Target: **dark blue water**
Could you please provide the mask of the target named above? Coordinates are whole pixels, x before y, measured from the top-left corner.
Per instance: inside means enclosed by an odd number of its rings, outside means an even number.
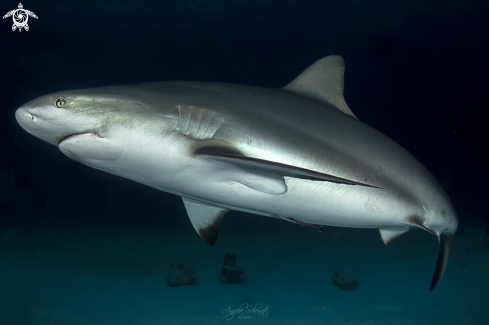
[[[36,97],[60,90],[166,80],[201,80],[247,84],[266,87],[282,87],[320,57],[332,54],[341,55],[346,63],[344,95],[347,103],[357,117],[390,137],[407,149],[431,171],[449,194],[459,215],[462,235],[465,228],[477,238],[467,244],[465,257],[477,253],[477,261],[487,260],[489,250],[483,248],[484,233],[489,221],[488,187],[489,143],[485,125],[487,121],[487,92],[489,88],[489,4],[484,1],[412,1],[401,3],[385,1],[54,1],[24,2],[24,7],[37,15],[38,19],[28,17],[29,30],[12,31],[12,17],[0,21],[0,91],[1,95],[0,142],[0,232],[4,238],[2,250],[10,255],[28,234],[56,229],[57,234],[94,230],[171,227],[188,233],[192,231],[180,198],[94,170],[70,160],[57,149],[22,130],[15,120],[15,108]],[[17,297],[0,309],[0,324],[51,324],[58,324],[71,311],[55,301],[23,303],[26,299]],[[373,324],[411,324],[408,310],[402,319],[395,315],[390,318],[358,317]],[[489,288],[488,274],[479,275],[479,267],[489,267],[489,259],[485,265],[463,261],[459,263],[475,267],[465,276],[477,278],[483,288]],[[236,212],[236,217],[228,221],[227,227],[251,227],[258,220]],[[274,220],[260,218],[260,226],[272,232],[281,230]],[[53,316],[45,318],[31,311],[47,303]],[[2,15],[18,7],[18,2],[1,1],[0,8]],[[470,317],[483,307],[475,307],[466,317],[479,325],[488,319]],[[218,318],[192,318],[195,323],[217,323],[222,321]],[[4,260],[2,281],[10,281],[9,262]],[[31,292],[19,284],[8,288],[12,292]],[[281,317],[295,318],[301,313],[281,311]],[[92,324],[113,324],[99,316]],[[177,318],[184,323],[193,323],[183,313]],[[465,286],[465,295],[470,296],[473,288]],[[454,304],[463,316],[465,306]],[[154,324],[165,324],[164,314]],[[440,284],[449,288],[449,279]],[[273,322],[273,313],[266,319]],[[317,323],[328,322],[322,317]]]

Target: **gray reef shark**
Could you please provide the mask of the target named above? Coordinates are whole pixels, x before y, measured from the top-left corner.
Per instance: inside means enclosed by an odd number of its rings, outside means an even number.
[[[346,104],[343,95],[344,61],[340,56],[327,56],[314,63],[285,87],[277,89],[213,82],[158,82],[56,92],[33,100],[18,108],[15,114],[18,122],[27,132],[58,147],[67,156],[81,163],[182,197],[192,224],[203,240],[214,246],[223,216],[231,209],[281,219],[320,229],[322,225],[361,228],[378,228],[384,244],[389,245],[402,234],[413,228],[423,229],[438,237],[439,253],[430,291],[438,285],[446,268],[452,238],[458,226],[457,214],[448,196],[430,172],[407,151],[383,134],[358,120]]]

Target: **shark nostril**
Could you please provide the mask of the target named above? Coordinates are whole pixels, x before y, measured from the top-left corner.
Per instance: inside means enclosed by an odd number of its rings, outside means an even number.
[[[31,120],[34,120],[35,119],[34,115],[30,114],[31,118]]]

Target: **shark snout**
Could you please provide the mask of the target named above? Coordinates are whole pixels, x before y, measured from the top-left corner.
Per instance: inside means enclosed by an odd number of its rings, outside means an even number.
[[[63,136],[66,136],[66,130],[60,130],[59,126],[55,118],[50,116],[50,114],[43,113],[40,108],[23,106],[16,109],[15,116],[17,121],[21,127],[29,133],[49,143],[57,146]]]
[[[17,121],[21,127],[30,133],[31,126],[34,119],[34,116],[29,112],[27,108],[23,107],[21,107],[16,110],[15,115]]]
[[[101,138],[100,122],[92,117],[81,116],[74,111],[69,109],[56,107],[50,103],[52,101],[41,97],[23,105],[16,110],[15,115],[17,121],[21,127],[29,133],[53,145],[57,146],[66,139],[74,135],[87,134],[94,134]]]
[[[38,122],[38,117],[35,116],[37,115],[32,114],[29,108],[25,107],[21,107],[16,110],[15,115],[17,121],[22,128],[29,133],[34,135],[34,136],[38,137],[42,130],[41,129]]]

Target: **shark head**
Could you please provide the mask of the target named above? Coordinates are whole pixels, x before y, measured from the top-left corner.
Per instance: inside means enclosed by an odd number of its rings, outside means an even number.
[[[15,115],[18,122],[24,130],[37,137],[51,144],[57,146],[69,138],[85,134],[91,134],[101,137],[105,126],[100,117],[101,112],[97,112],[97,100],[93,100],[92,103],[88,103],[87,97],[79,96],[72,92],[62,92],[47,95],[37,98],[23,105],[17,109]]]
[[[124,93],[124,88],[104,87],[102,88],[86,89],[58,92],[39,97],[23,105],[16,110],[15,116],[21,127],[29,133],[59,148],[65,155],[77,161],[95,168],[114,173],[115,163],[125,152],[127,141],[136,142],[142,136],[141,132],[132,134],[131,130],[140,129],[141,124],[148,125],[148,115],[152,113],[147,110],[139,94]],[[161,123],[157,126],[159,135],[171,132],[173,115],[160,113],[159,117],[164,116]]]

